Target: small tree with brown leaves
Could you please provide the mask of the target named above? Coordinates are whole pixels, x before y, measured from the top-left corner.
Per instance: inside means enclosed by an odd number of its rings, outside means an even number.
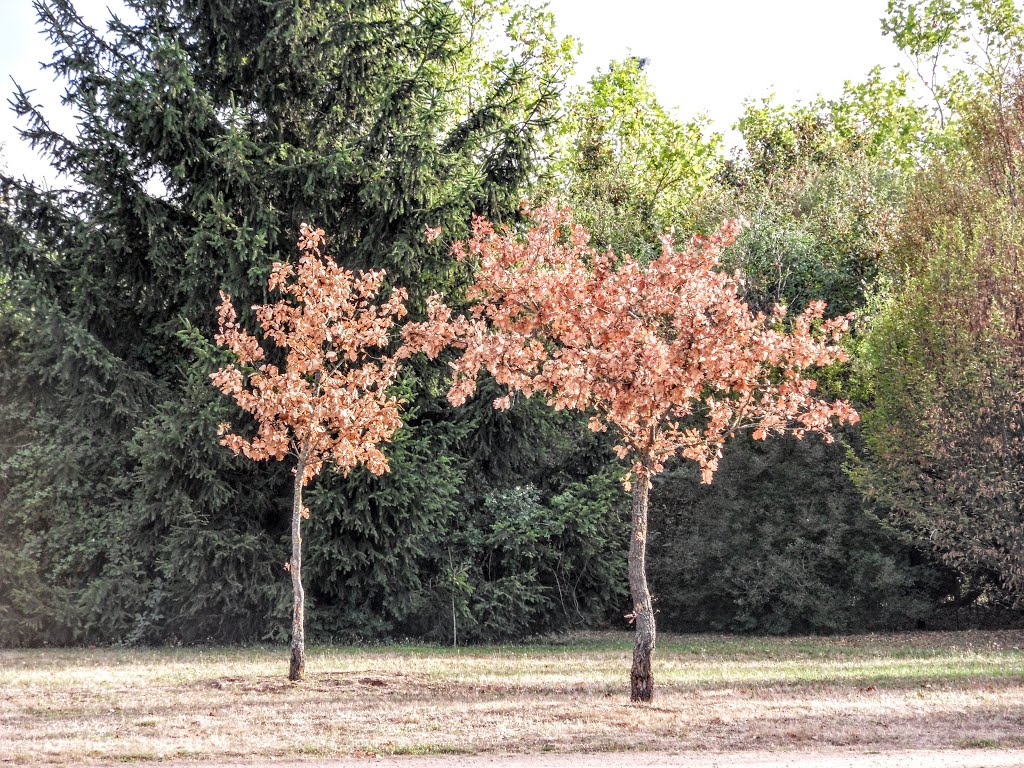
[[[476,218],[470,239],[452,246],[457,258],[475,260],[475,281],[467,294],[472,307],[469,316],[455,316],[439,297],[431,297],[427,322],[406,325],[407,351],[423,351],[433,357],[450,344],[465,351],[453,365],[454,380],[448,397],[458,405],[475,391],[479,371],[484,368],[510,393],[495,401],[495,407],[508,408],[512,393],[543,394],[553,408],[591,412],[590,427],[598,432],[615,426],[621,440],[617,455],[632,458],[632,535],[629,556],[629,576],[636,632],[631,679],[631,699],[646,702],[653,698],[651,659],[655,645],[655,621],[645,568],[648,497],[651,479],[676,454],[698,463],[704,482],[711,482],[726,439],[743,429],[752,429],[755,440],[789,431],[801,438],[808,430],[828,436],[833,421],[853,423],[858,416],[847,402],[828,403],[814,396],[816,382],[807,376],[808,369],[844,359],[838,340],[847,327],[846,319],[823,321],[824,303],[815,303],[783,330],[785,310],[778,306],[771,317],[753,313],[739,295],[738,277],[719,270],[721,249],[733,243],[741,224],[727,221],[713,237],[694,237],[687,249],[677,252],[670,237],[663,238],[661,256],[649,264],[589,248],[586,230],[573,224],[570,211],[547,207],[534,212],[535,225],[521,237]]]
[[[297,264],[273,263],[268,290],[284,294],[277,303],[253,306],[263,336],[284,352],[281,364],[272,363],[258,339],[239,326],[230,297],[222,292],[216,343],[231,349],[237,361],[212,374],[213,383],[256,420],[256,435],[247,439],[227,424],[220,425],[223,445],[256,461],[291,458],[295,461],[292,515],[292,554],[285,567],[291,574],[294,598],[289,679],[298,680],[304,675],[304,596],[301,575],[302,551],[301,520],[309,514],[302,501],[302,490],[330,460],[344,474],[361,464],[377,476],[389,470],[388,462],[378,445],[389,440],[400,425],[399,402],[386,392],[397,378],[398,362],[394,357],[370,352],[386,349],[396,320],[406,315],[404,290],[394,289],[383,304],[376,306],[386,273],[375,270],[356,275],[320,254],[324,231],[302,224],[298,246],[301,254]]]

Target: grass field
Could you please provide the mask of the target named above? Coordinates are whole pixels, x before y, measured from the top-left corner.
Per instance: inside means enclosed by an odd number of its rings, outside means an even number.
[[[287,651],[284,647],[143,649],[0,650],[0,764],[209,759],[533,751],[799,749],[851,746],[870,748],[1024,747],[1024,632],[968,632],[771,640],[713,636],[661,636],[655,658],[656,700],[650,707],[628,703],[629,636],[622,634],[593,634],[545,645],[459,649],[415,646],[311,648],[306,681],[293,685],[286,680]]]

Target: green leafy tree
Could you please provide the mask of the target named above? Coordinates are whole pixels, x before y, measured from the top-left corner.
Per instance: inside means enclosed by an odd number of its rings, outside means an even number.
[[[919,80],[931,94],[934,110],[942,127],[956,122],[963,108],[971,105],[979,87],[991,92],[1001,107],[1005,107],[1004,98],[1009,95],[1022,64],[1024,33],[1020,6],[1013,0],[889,0],[886,14],[882,19],[882,29],[907,56]]]
[[[874,403],[864,422],[868,451],[854,474],[859,485],[965,577],[966,597],[1019,602],[1024,588],[1020,487],[1024,440],[1020,418],[1024,380],[1020,354],[1024,333],[1024,286],[1020,270],[1021,212],[1019,178],[1024,149],[1022,117],[1024,87],[1018,80],[1016,97],[1006,111],[990,95],[983,95],[963,115],[963,148],[935,161],[916,181],[886,279],[875,292],[859,351],[860,373]]]
[[[682,232],[691,232],[698,203],[711,186],[722,161],[721,136],[710,131],[707,119],[700,118],[687,122],[679,121],[659,102],[645,73],[643,60],[634,57],[611,63],[608,70],[592,77],[587,87],[569,96],[559,134],[560,147],[546,194],[572,207],[579,222],[589,229],[596,245],[650,260],[658,255],[657,235],[677,228]]]
[[[727,215],[744,215],[750,223],[731,255],[730,266],[743,270],[749,299],[761,308],[779,302],[799,309],[814,300],[825,300],[836,312],[847,313],[863,304],[865,288],[872,283],[887,252],[908,181],[927,147],[932,129],[924,110],[913,102],[907,91],[906,77],[886,81],[876,69],[861,84],[848,83],[841,98],[785,107],[772,98],[749,103],[738,124],[745,150],[723,172],[721,193],[704,211],[705,227]]]
[[[909,626],[926,618],[949,588],[946,574],[925,563],[928,559],[877,518],[844,473],[844,446],[824,446],[784,439],[769,447],[744,439],[729,445],[714,487],[703,489],[683,466],[670,471],[652,488],[652,579],[666,623],[676,628],[769,632],[830,631]],[[905,79],[887,80],[876,69],[861,83],[848,83],[840,98],[786,107],[772,98],[749,103],[738,124],[743,147],[728,163],[700,212],[703,227],[711,227],[724,216],[745,216],[749,223],[725,257],[729,268],[742,270],[745,300],[766,312],[777,302],[799,311],[814,301],[824,301],[839,314],[858,310],[889,251],[910,175],[928,143],[929,125],[925,112],[908,97]],[[818,383],[836,396],[851,397],[860,393],[849,386],[849,369],[842,367]],[[841,440],[857,442],[857,429],[846,428]]]

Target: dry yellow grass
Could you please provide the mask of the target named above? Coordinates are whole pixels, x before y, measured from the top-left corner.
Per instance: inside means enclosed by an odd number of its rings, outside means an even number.
[[[285,680],[287,653],[282,648],[136,650],[0,650],[0,763],[71,763],[171,759],[339,757],[368,752],[399,754],[543,751],[788,749],[813,747],[910,748],[1024,746],[1024,632],[1000,632],[771,640],[700,636],[662,638],[656,657],[657,699],[653,706],[632,706],[628,700],[629,640],[624,635],[589,635],[558,645],[453,650],[405,646],[364,649],[314,647],[309,654],[309,679],[294,685]]]

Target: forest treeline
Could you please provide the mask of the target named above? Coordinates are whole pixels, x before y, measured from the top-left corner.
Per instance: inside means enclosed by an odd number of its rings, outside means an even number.
[[[62,135],[24,90],[11,97],[23,133],[61,176],[47,185],[0,171],[0,645],[276,641],[289,636],[290,466],[248,462],[219,445],[218,424],[244,418],[209,382],[226,353],[213,344],[219,290],[232,295],[239,310],[264,301],[272,262],[293,259],[300,221],[324,228],[331,255],[346,267],[382,269],[407,291],[411,319],[422,319],[432,291],[458,307],[473,274],[424,235],[438,226],[449,243],[467,236],[474,214],[517,228],[523,199],[569,205],[599,248],[653,259],[661,236],[711,232],[727,217],[748,222],[724,257],[754,310],[828,302],[828,316],[851,315],[847,362],[819,376],[820,392],[854,402],[863,419],[829,445],[816,437],[758,442],[742,435],[727,447],[713,485],[702,485],[697,468],[677,461],[656,478],[651,492],[649,574],[661,628],[691,631],[830,632],[948,626],[961,619],[1017,621],[1024,584],[1024,282],[1021,275],[1021,161],[1024,156],[1024,26],[1013,0],[892,0],[881,27],[907,55],[909,75],[874,70],[833,99],[786,106],[769,97],[746,104],[735,152],[701,119],[681,121],[656,100],[640,58],[612,62],[580,88],[567,87],[576,44],[555,34],[552,16],[529,3],[492,0],[130,0],[130,12],[97,32],[75,12],[73,0],[36,0],[76,128]],[[588,430],[586,415],[552,411],[535,396],[495,411],[496,384],[483,377],[473,400],[456,410],[447,400],[449,359],[412,358],[394,391],[405,401],[402,427],[386,447],[389,474],[323,472],[308,490],[304,562],[308,634],[319,641],[416,637],[442,642],[500,641],[573,628],[626,625],[629,502],[611,437]]]

